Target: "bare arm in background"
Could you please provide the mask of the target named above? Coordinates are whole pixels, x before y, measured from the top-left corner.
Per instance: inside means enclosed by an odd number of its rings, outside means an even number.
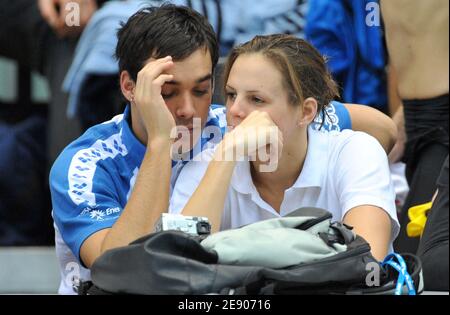
[[[388,155],[390,153],[397,140],[397,127],[393,120],[388,116],[376,109],[365,105],[349,104],[344,104],[350,115],[352,123],[352,130],[365,132],[378,140]]]

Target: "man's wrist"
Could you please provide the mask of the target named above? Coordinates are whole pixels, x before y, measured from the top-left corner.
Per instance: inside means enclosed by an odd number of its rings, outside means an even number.
[[[152,139],[149,139],[147,143],[147,148],[150,149],[163,149],[170,148],[173,144],[173,139],[161,137],[156,137]]]

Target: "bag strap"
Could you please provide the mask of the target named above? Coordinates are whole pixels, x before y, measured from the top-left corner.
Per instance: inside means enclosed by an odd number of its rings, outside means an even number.
[[[324,221],[333,219],[332,218],[332,214],[328,212],[324,212],[324,214],[320,216],[305,222],[296,227],[296,229],[303,230],[305,231],[314,226]],[[285,217],[294,217],[297,211],[302,211],[306,212],[301,216],[306,216],[307,214],[306,210],[307,211],[312,209],[314,212],[317,208],[304,208],[307,210],[300,209],[292,213]],[[316,210],[323,211],[325,210],[318,209]]]

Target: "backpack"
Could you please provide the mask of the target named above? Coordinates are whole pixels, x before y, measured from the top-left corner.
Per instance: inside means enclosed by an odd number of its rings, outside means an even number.
[[[362,238],[353,233],[350,227],[337,222],[331,223],[332,214],[324,210],[313,208],[299,209],[293,216],[262,221],[236,229],[216,233],[206,237],[193,235],[178,231],[164,231],[148,235],[127,246],[107,251],[95,261],[91,269],[92,282],[81,283],[79,294],[114,294],[187,295],[219,294],[224,295],[273,295],[296,294],[402,294],[421,292],[423,288],[420,259],[412,255],[396,256],[402,260],[395,262],[396,255],[389,258],[381,264],[371,255],[369,244]]]

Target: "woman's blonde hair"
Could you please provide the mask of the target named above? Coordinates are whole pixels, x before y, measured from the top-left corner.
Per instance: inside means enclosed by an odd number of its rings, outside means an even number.
[[[318,101],[318,112],[324,112],[327,105],[337,97],[339,97],[338,87],[327,68],[325,58],[310,44],[306,41],[290,35],[277,34],[279,35],[257,36],[245,44],[235,47],[231,52],[226,63],[224,70],[224,84],[223,89],[225,89],[232,66],[239,56],[244,54],[259,53],[271,60],[277,67],[281,73],[284,79],[283,84],[288,93],[289,101],[292,105],[301,105],[306,98],[312,97]]]

